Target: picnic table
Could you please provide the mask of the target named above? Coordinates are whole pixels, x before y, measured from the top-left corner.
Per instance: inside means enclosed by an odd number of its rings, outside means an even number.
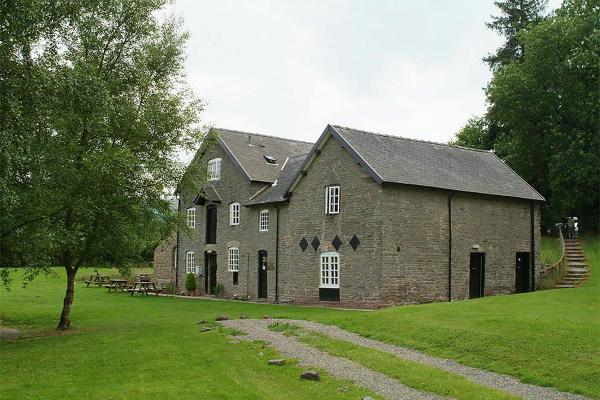
[[[158,296],[162,289],[157,288],[156,283],[151,281],[136,281],[131,288],[126,289],[131,293],[132,297],[134,293],[139,293],[148,295],[149,292],[153,292]]]
[[[116,293],[118,290],[125,291],[127,288],[128,279],[110,279],[110,284],[104,286],[108,288],[108,290],[109,294],[113,289]]]
[[[87,288],[92,283],[96,285],[100,286],[104,284],[108,284],[110,281],[110,277],[108,276],[102,276],[98,273],[95,274],[97,275],[91,275],[89,279],[85,281]]]

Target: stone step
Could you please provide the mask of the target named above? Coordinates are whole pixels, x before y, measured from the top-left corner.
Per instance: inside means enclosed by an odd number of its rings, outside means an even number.
[[[579,270],[567,270],[567,275],[587,275],[589,272],[589,270],[585,269],[581,269]]]
[[[586,276],[565,276],[563,279],[563,281],[574,281],[579,282],[584,280],[588,277]]]
[[[587,263],[586,262],[574,261],[569,261],[571,262],[567,262],[568,267],[579,267],[583,268],[587,267]]]
[[[564,284],[560,283],[555,285],[555,288],[574,288],[575,286],[576,285],[570,284]]]
[[[569,258],[584,258],[586,257],[582,254],[566,254],[566,257]]]

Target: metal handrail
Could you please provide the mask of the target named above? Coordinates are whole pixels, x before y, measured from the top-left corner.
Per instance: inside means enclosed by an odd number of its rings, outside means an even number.
[[[541,285],[539,285],[543,288],[549,288],[554,287],[555,284],[562,279],[566,272],[566,261],[565,263],[566,248],[564,238],[562,231],[562,223],[558,228],[559,234],[559,238],[561,246],[561,255],[558,261],[549,266],[544,267],[540,269]]]

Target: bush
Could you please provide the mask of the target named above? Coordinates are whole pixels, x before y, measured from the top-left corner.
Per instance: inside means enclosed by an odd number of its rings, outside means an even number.
[[[185,286],[185,287],[188,292],[188,296],[191,292],[195,292],[196,288],[197,288],[197,284],[195,275],[193,273],[189,273],[186,275]]]
[[[215,291],[214,292],[216,297],[221,297],[223,293],[224,289],[224,285],[221,283],[217,283],[215,287]]]

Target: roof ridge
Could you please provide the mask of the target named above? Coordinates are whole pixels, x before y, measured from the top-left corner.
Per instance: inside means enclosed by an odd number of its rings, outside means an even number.
[[[271,135],[262,134],[253,132],[242,131],[233,129],[223,128],[214,127],[210,129],[213,129],[223,131],[227,131],[240,134],[251,135],[270,138],[278,139],[288,141],[300,143],[310,144],[314,144],[315,143],[311,142],[299,140],[287,138]]]
[[[490,150],[485,150],[472,148],[444,143],[425,140],[419,139],[410,138],[402,136],[398,136],[359,129],[338,125],[331,125],[335,128],[340,128],[373,135],[392,138],[405,140],[422,143],[429,144],[439,145],[466,150],[487,153],[494,153]]]

